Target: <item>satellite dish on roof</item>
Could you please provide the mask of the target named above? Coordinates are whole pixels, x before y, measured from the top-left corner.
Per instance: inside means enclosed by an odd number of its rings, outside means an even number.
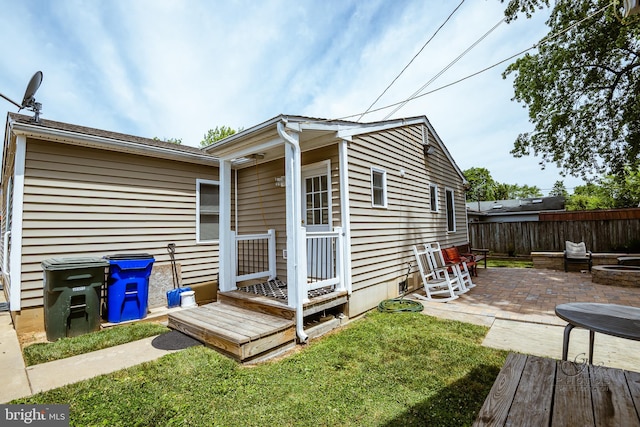
[[[41,71],[37,71],[32,77],[28,84],[21,105],[6,96],[0,93],[0,97],[1,97],[10,102],[19,108],[18,112],[22,109],[28,109],[34,112],[33,122],[39,123],[39,115],[42,108],[42,104],[37,102],[36,101],[34,96],[41,84],[43,79],[43,74]]]

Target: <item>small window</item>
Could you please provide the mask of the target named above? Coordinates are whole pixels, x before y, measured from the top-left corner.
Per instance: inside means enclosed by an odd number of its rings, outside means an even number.
[[[430,190],[430,210],[433,212],[437,212],[439,211],[438,206],[438,188],[436,184],[430,184],[429,188]]]
[[[386,208],[387,206],[386,176],[386,171],[379,169],[372,168],[371,171],[372,199],[372,206]]]
[[[197,242],[201,243],[217,241],[219,238],[219,183],[216,181],[203,180],[197,179],[197,217],[196,224]]]
[[[454,195],[454,191],[450,189],[445,189],[446,197],[446,205],[447,227],[447,232],[456,232],[455,221],[455,212]]]

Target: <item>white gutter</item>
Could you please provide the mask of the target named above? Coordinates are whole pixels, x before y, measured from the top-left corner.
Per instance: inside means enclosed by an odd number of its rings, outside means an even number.
[[[301,343],[308,341],[308,335],[304,332],[303,293],[301,287],[306,284],[306,256],[301,256],[306,254],[306,237],[302,226],[301,209],[301,152],[298,140],[287,133],[284,129],[286,119],[277,122],[277,132],[289,147],[290,151],[285,148],[286,201],[286,215],[287,247],[289,255],[287,261],[287,276],[289,296],[289,305],[294,307],[296,311],[296,333]]]

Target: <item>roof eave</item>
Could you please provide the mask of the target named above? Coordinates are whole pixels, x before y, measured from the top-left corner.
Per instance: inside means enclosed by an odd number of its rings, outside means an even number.
[[[173,150],[163,147],[146,145],[130,141],[126,141],[98,136],[44,127],[37,125],[13,121],[9,125],[13,134],[42,139],[45,136],[48,140],[75,145],[108,150],[161,158],[171,160],[175,160],[207,165],[218,165],[220,160],[209,154],[199,154]]]

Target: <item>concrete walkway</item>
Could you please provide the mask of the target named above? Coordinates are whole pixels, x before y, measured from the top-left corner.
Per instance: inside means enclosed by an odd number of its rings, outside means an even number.
[[[560,359],[564,322],[555,316],[554,309],[557,304],[574,301],[613,303],[640,307],[640,289],[614,287],[592,284],[588,274],[559,272],[543,270],[494,268],[486,270],[479,268],[479,277],[475,278],[476,287],[456,300],[446,303],[422,302],[425,307],[424,314],[488,326],[490,329],[482,344],[489,347]],[[25,368],[18,340],[7,312],[0,314],[0,363],[4,385],[0,389],[0,404],[12,400],[139,364],[199,343],[177,332],[170,333],[82,355]],[[594,363],[640,372],[640,343],[596,333]],[[574,329],[568,358],[582,360],[588,351],[588,331]]]
[[[593,284],[589,274],[532,269],[491,268],[486,270],[480,267],[478,277],[472,279],[477,286],[453,301],[445,303],[419,301],[425,306],[424,314],[491,327],[483,342],[484,346],[557,359],[561,359],[564,328],[567,324],[555,315],[555,305],[569,302],[592,302],[618,304],[640,307],[640,288],[626,288]],[[640,371],[640,342],[595,333],[594,364],[636,371]],[[568,356],[569,360],[584,361],[588,356],[588,331],[576,328],[572,331]]]

